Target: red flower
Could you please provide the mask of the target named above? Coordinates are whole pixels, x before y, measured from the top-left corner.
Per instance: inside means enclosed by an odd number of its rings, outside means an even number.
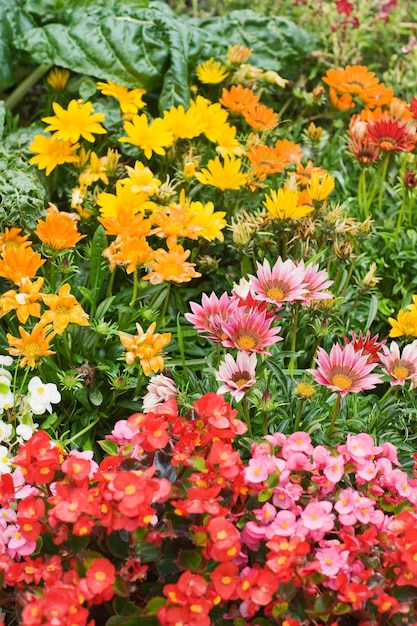
[[[415,147],[414,137],[409,131],[406,124],[390,117],[386,117],[368,124],[368,140],[382,150],[387,151],[412,151]]]
[[[221,597],[221,599],[225,601],[230,600],[234,600],[238,598],[237,588],[240,582],[239,569],[235,563],[227,562],[219,565],[211,572],[210,576],[214,589]]]
[[[101,594],[114,584],[116,579],[115,572],[116,572],[115,567],[107,558],[97,558],[91,564],[86,573],[86,577],[88,589],[94,594]]]
[[[351,331],[351,339],[345,336],[343,338],[346,344],[352,344],[356,353],[362,351],[362,355],[367,355],[368,359],[367,360],[368,363],[375,363],[379,362],[379,353],[381,350],[383,345],[386,344],[386,340],[378,342],[379,335],[377,334],[371,338],[369,329],[363,337],[362,331],[360,331],[357,338],[354,331]]]

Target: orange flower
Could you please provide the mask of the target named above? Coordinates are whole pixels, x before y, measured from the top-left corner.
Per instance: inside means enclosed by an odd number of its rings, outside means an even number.
[[[255,177],[261,178],[274,173],[281,173],[288,162],[287,158],[282,154],[280,154],[275,148],[262,144],[251,146],[249,151],[245,155],[249,160],[253,169],[253,173]]]
[[[157,372],[162,370],[164,366],[163,357],[159,354],[162,350],[171,340],[171,333],[165,333],[161,334],[155,333],[156,324],[154,321],[145,333],[141,327],[137,322],[137,335],[133,336],[121,331],[119,335],[122,344],[127,350],[125,357],[127,365],[131,365],[137,360],[139,361],[144,373],[148,376],[152,372]]]
[[[242,111],[244,118],[249,125],[256,130],[260,130],[260,131],[273,129],[278,125],[279,119],[278,114],[273,111],[273,109],[262,104],[258,104],[253,106],[248,107]]]
[[[19,326],[20,338],[15,337],[8,333],[7,338],[10,347],[8,349],[9,354],[13,356],[23,357],[20,363],[20,367],[28,366],[32,368],[35,367],[36,361],[42,357],[55,354],[49,347],[53,334],[48,335],[52,326],[45,326],[39,322],[29,334],[23,327]]]
[[[13,247],[17,247],[21,246],[26,247],[31,246],[31,242],[27,241],[30,235],[21,235],[22,229],[14,227],[10,228],[5,227],[5,232],[0,233],[0,252],[2,253],[8,248]]]
[[[317,174],[321,177],[326,173],[326,169],[315,167],[312,161],[308,159],[307,165],[303,166],[300,161],[297,163],[295,172],[290,172],[290,177],[295,179],[300,185],[307,186],[310,182],[312,174]]]
[[[103,252],[103,256],[109,260],[109,264],[111,272],[117,265],[124,266],[128,275],[133,273],[138,266],[146,264],[154,258],[155,252],[149,245],[145,238],[146,237],[134,236],[125,238],[119,237]]]
[[[70,285],[67,283],[60,287],[58,294],[45,294],[43,297],[44,304],[50,309],[41,316],[40,324],[47,325],[52,323],[55,334],[62,334],[70,322],[82,326],[88,326],[88,316],[74,296],[70,294]]]
[[[151,221],[145,218],[142,213],[136,214],[129,208],[120,208],[115,216],[103,217],[99,217],[98,220],[104,227],[107,235],[112,235],[124,237],[130,237],[133,231],[135,236],[144,237],[148,236],[151,231]]]
[[[192,239],[197,239],[197,235],[192,225],[192,221],[195,215],[190,209],[190,205],[186,203],[184,193],[181,202],[181,198],[179,204],[171,203],[169,207],[159,207],[153,211],[151,218],[152,222],[157,226],[153,231],[158,237],[167,239],[167,245],[176,244],[178,237],[186,237]]]
[[[73,248],[85,235],[80,235],[77,229],[76,222],[79,216],[65,212],[60,212],[54,204],[49,203],[49,207],[46,212],[46,217],[45,221],[41,220],[38,221],[35,233],[44,244],[53,250],[58,251]]]
[[[45,279],[41,277],[32,283],[29,278],[23,279],[18,293],[13,290],[8,291],[1,296],[0,301],[0,315],[5,315],[15,309],[19,322],[25,324],[29,316],[41,318],[41,307],[39,302],[42,298],[41,290]]]
[[[188,282],[193,278],[202,276],[194,270],[195,264],[186,261],[190,254],[189,250],[185,251],[181,245],[171,245],[168,251],[162,249],[158,249],[155,254],[155,259],[150,265],[151,272],[143,277],[148,280],[153,284],[159,284],[165,281],[172,281],[176,283]]]
[[[287,160],[287,164],[294,163],[299,163],[302,159],[304,155],[299,145],[289,140],[277,140],[275,144],[275,149],[278,155],[285,157]]]
[[[6,248],[0,261],[0,276],[10,280],[19,286],[25,278],[31,278],[35,276],[38,270],[45,262],[39,253],[33,251],[26,243],[17,247]]]
[[[393,96],[393,92],[391,88],[387,88],[383,83],[380,83],[374,72],[370,72],[366,66],[352,66],[348,65],[346,68],[330,69],[328,70],[322,80],[330,87],[330,98],[333,105],[340,110],[352,109],[355,105],[352,96],[356,96],[370,108],[389,104]]]
[[[259,97],[251,89],[243,87],[242,85],[233,85],[229,90],[223,87],[222,96],[219,101],[224,107],[236,113],[242,113],[247,109],[256,105],[259,103]]]

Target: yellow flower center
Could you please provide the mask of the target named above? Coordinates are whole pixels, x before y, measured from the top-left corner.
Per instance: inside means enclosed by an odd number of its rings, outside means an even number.
[[[398,379],[404,379],[408,377],[410,373],[409,369],[407,367],[401,366],[397,366],[393,368],[393,376]]]
[[[237,344],[239,348],[245,351],[254,349],[256,346],[256,342],[254,337],[246,335],[242,335],[237,341]]]
[[[241,378],[235,381],[234,380],[235,384],[239,387],[241,387],[246,384],[247,384],[248,380],[249,379]]]
[[[276,300],[278,301],[283,299],[285,295],[283,290],[277,287],[271,287],[273,288],[269,288],[266,292],[267,297],[271,299]]]
[[[347,390],[351,388],[353,383],[352,379],[348,376],[343,374],[337,374],[332,377],[332,385],[337,387],[343,390]]]

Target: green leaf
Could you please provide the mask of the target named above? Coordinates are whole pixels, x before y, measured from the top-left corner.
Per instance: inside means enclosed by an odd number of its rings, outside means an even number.
[[[102,441],[98,441],[98,443],[103,450],[110,455],[117,455],[118,451],[118,447],[116,443],[117,442],[106,440],[100,440]]]
[[[147,616],[151,616],[156,615],[159,608],[167,604],[166,598],[160,597],[154,597],[147,603],[143,610],[143,614]]]
[[[88,396],[91,403],[95,406],[101,406],[101,405],[103,401],[103,396],[101,392],[98,388],[91,388],[89,391]]]
[[[101,224],[96,230],[92,239],[91,244],[90,269],[88,285],[91,292],[91,297],[94,303],[93,308],[95,309],[99,294],[101,288],[108,272],[102,255],[103,251],[108,245],[107,237],[104,229]]]
[[[192,467],[198,471],[203,473],[207,473],[208,471],[206,464],[205,459],[204,459],[200,457],[192,457],[188,459],[188,464]]]
[[[203,560],[202,556],[199,551],[193,550],[181,550],[176,563],[180,566],[185,570],[198,571],[200,567]]]
[[[351,606],[345,603],[339,601],[333,609],[333,613],[336,615],[342,615],[347,614],[351,612]]]
[[[14,69],[16,68],[19,62],[23,60],[24,55],[18,52],[15,45],[15,37],[32,28],[34,24],[27,13],[26,13],[17,5],[21,4],[16,0],[2,0],[0,4],[0,86],[5,87],[10,87],[16,82]]]
[[[271,489],[267,489],[265,490],[261,490],[258,494],[258,498],[259,502],[265,502],[269,500],[271,498],[273,494],[273,490]]]
[[[160,549],[155,544],[143,543],[137,543],[136,546],[136,552],[140,555],[142,563],[149,563],[159,561],[161,554]]]
[[[145,617],[140,614],[139,609],[138,612],[129,616],[112,616],[106,621],[105,626],[138,626],[139,624],[142,626],[160,626],[158,619],[154,616],[149,616]]]
[[[128,542],[123,540],[120,532],[112,532],[107,536],[106,540],[107,546],[111,554],[119,558],[127,558],[129,555],[129,549]]]
[[[378,298],[373,294],[372,293],[369,307],[369,311],[367,320],[365,326],[365,331],[369,329],[375,318],[378,311],[378,307],[379,303]]]

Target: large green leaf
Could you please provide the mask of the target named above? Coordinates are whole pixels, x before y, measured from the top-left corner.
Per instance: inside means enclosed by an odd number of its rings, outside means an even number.
[[[9,87],[15,83],[15,69],[20,60],[25,58],[24,50],[18,53],[15,43],[16,37],[22,34],[27,30],[32,28],[34,24],[27,14],[21,9],[19,0],[1,0],[0,5],[0,87]]]

